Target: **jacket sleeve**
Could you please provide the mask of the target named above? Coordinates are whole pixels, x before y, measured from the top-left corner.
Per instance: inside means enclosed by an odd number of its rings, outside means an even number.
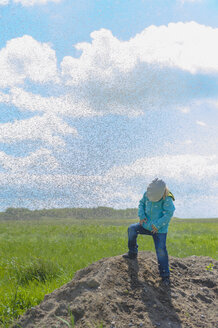
[[[138,215],[141,221],[142,220],[146,218],[145,212],[146,206],[145,202],[146,194],[145,192],[142,198],[139,202],[138,211]]]
[[[172,217],[175,210],[175,206],[174,206],[172,198],[168,196],[164,201],[163,204],[163,213],[162,217],[161,217],[153,222],[153,223],[158,230],[165,225],[167,225],[170,221]]]

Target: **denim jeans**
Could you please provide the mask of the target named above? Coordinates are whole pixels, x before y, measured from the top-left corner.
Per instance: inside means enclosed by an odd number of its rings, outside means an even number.
[[[166,241],[167,233],[154,233],[154,234],[150,231],[146,229],[143,228],[140,224],[141,223],[137,223],[129,226],[128,231],[128,243],[129,253],[132,253],[137,254],[138,252],[137,238],[138,234],[152,235],[154,241],[157,258],[158,262],[158,266],[159,272],[161,277],[168,277],[170,276],[168,259],[168,253],[166,247]]]

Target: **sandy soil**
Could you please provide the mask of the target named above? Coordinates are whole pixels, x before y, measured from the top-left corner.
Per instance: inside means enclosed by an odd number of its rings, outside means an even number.
[[[181,259],[170,256],[171,278],[171,287],[164,287],[159,277],[157,268],[156,255],[151,252],[140,252],[137,260],[129,260],[118,256],[110,258],[105,258],[77,272],[73,280],[46,296],[40,305],[27,311],[13,327],[31,328],[36,327],[45,328],[70,327],[59,318],[70,321],[69,311],[75,316],[75,327],[97,328],[102,327],[119,328],[132,327],[156,327],[166,328],[195,327],[213,328],[218,327],[218,304],[217,300],[218,288],[217,284],[218,280],[218,261],[207,257],[193,256]],[[205,268],[211,263],[213,267],[210,271]]]

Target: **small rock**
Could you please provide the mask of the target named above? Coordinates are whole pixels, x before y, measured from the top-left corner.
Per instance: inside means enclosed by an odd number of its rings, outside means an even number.
[[[44,301],[49,299],[50,295],[48,294],[47,293],[44,297]]]
[[[140,322],[139,327],[143,327],[143,323],[141,323]]]
[[[100,285],[98,281],[94,279],[91,279],[87,281],[87,285],[92,288],[96,288],[100,286],[98,285]]]
[[[205,318],[205,316],[203,315],[201,315],[201,318]]]

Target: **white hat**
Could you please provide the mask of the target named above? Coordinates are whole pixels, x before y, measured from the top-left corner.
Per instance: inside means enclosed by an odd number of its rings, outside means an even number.
[[[166,188],[166,184],[163,180],[156,178],[148,185],[147,190],[147,196],[150,201],[155,202],[159,201],[163,196]]]

